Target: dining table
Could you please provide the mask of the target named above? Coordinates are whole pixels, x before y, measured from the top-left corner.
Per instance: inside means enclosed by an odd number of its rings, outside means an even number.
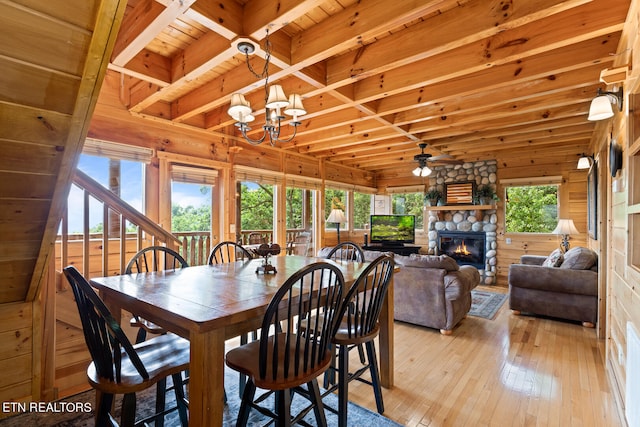
[[[191,426],[221,426],[223,422],[225,341],[259,328],[268,305],[278,288],[297,271],[309,264],[322,261],[336,264],[342,271],[347,289],[357,279],[369,262],[335,262],[323,258],[288,255],[270,257],[268,261],[277,271],[263,274],[259,268],[266,260],[262,258],[223,264],[196,266],[173,270],[93,278],[89,281],[98,291],[117,321],[121,320],[123,310],[140,316],[190,341],[189,417]],[[393,387],[393,277],[380,315],[379,356],[381,384],[387,388]]]

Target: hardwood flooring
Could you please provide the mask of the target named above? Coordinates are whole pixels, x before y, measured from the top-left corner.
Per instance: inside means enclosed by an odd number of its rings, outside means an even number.
[[[385,416],[403,425],[412,427],[477,426],[566,426],[622,427],[627,425],[618,411],[604,368],[605,341],[596,339],[595,329],[585,328],[578,324],[528,316],[515,316],[509,309],[507,300],[493,321],[469,316],[456,328],[451,336],[443,336],[438,331],[399,322],[395,322],[395,387],[390,390],[384,389]],[[348,399],[375,411],[375,403],[371,386],[357,382],[351,382]],[[353,367],[358,363],[355,357],[350,363]]]

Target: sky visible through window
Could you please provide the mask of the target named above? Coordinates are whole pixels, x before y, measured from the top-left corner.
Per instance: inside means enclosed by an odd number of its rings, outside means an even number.
[[[121,198],[137,210],[143,213],[143,175],[144,171],[142,163],[122,160],[121,165]],[[107,158],[83,154],[79,158],[78,168],[103,185],[108,188],[109,159]],[[190,205],[196,207],[210,203],[210,196],[203,195],[198,185],[174,184],[172,188],[173,202],[185,207]],[[69,214],[69,233],[78,233],[82,231],[83,225],[83,191],[73,184],[68,198]],[[90,198],[90,210],[89,227],[93,228],[103,222],[102,204]]]

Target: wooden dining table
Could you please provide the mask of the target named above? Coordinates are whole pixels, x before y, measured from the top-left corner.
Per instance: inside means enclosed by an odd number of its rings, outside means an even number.
[[[332,262],[322,258],[295,256],[276,256],[269,259],[278,272],[266,274],[256,272],[264,259],[256,259],[225,264],[190,267],[176,270],[94,278],[90,280],[119,322],[123,310],[139,315],[189,340],[191,352],[190,360],[189,401],[190,424],[197,426],[221,426],[223,422],[225,341],[259,328],[267,306],[280,285],[294,273],[306,265],[317,261]],[[387,388],[393,387],[393,283],[390,284],[380,319],[379,352],[381,384]],[[369,263],[336,263],[343,273],[347,287],[353,283]]]

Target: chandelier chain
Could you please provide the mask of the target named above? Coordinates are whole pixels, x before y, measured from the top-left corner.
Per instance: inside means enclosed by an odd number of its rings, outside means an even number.
[[[269,32],[267,28],[266,32],[265,43],[265,62],[261,73],[257,73],[250,63],[249,55],[248,51],[245,51],[245,57],[247,66],[250,72],[258,79],[265,78],[265,83],[264,87],[265,91],[265,103],[268,97],[269,66],[272,46],[269,37]]]

